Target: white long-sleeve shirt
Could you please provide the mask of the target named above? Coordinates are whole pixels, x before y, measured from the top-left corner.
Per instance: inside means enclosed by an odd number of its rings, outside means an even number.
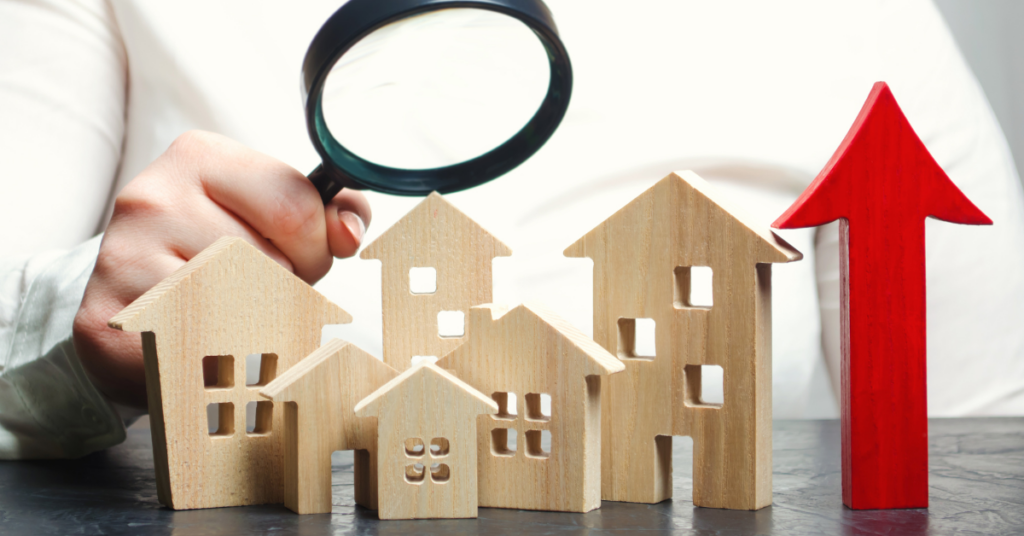
[[[996,224],[990,228],[927,222],[929,413],[934,416],[1024,414],[1024,195],[1000,128],[935,8],[926,0],[885,1],[688,2],[673,0],[548,0],[575,68],[574,93],[564,123],[544,148],[519,168],[485,186],[449,196],[451,201],[513,249],[513,257],[495,261],[494,302],[509,304],[539,298],[587,333],[592,323],[592,276],[589,261],[561,257],[564,248],[673,169],[691,169],[725,189],[767,226],[796,198],[838,146],[875,81],[886,80],[916,131],[950,177]],[[117,443],[124,435],[117,411],[88,383],[70,343],[70,327],[98,248],[93,236],[103,230],[115,194],[184,131],[197,128],[219,132],[305,171],[319,163],[306,134],[297,81],[303,55],[315,31],[342,2],[78,0],[35,0],[31,2],[0,1],[0,453],[3,458],[76,456]],[[779,232],[806,256],[803,262],[773,267],[773,396],[775,417],[836,417],[835,386],[839,376],[838,257],[835,227]],[[317,288],[354,315],[354,324],[324,329],[380,355],[381,311],[379,264],[350,258],[338,262]],[[418,200],[369,193],[374,213],[367,244],[405,214]]]

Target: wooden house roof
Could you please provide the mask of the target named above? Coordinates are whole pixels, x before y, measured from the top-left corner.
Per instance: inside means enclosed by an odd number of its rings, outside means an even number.
[[[359,257],[366,259],[384,259],[387,250],[415,252],[422,248],[434,248],[441,251],[451,247],[450,241],[471,241],[473,248],[466,248],[491,258],[511,255],[511,249],[450,203],[437,192],[433,192],[401,219],[365,248]]]
[[[158,305],[167,300],[177,300],[197,294],[211,294],[221,291],[223,286],[231,286],[234,292],[252,292],[255,304],[265,297],[268,278],[276,279],[277,287],[291,291],[289,296],[275,296],[275,300],[296,299],[307,301],[306,307],[319,313],[329,323],[350,323],[352,319],[350,315],[299,278],[240,237],[222,237],[118,313],[108,323],[111,328],[128,331],[151,331],[160,321],[154,317]],[[261,284],[255,284],[254,277],[261,279]]]
[[[737,236],[744,236],[754,243],[752,263],[780,263],[796,261],[803,257],[799,252],[770,230],[768,225],[760,223],[730,199],[692,171],[680,171],[671,173],[607,219],[566,249],[563,253],[568,257],[587,257],[587,241],[602,234],[608,240],[636,240],[641,239],[631,227],[635,221],[652,219],[670,223],[678,230],[685,230],[692,235],[703,233],[706,240],[721,232],[707,222],[730,222],[742,231]],[[705,213],[689,213],[683,212],[696,206],[717,212],[720,217],[715,218]],[[640,210],[651,212],[638,220],[637,214]],[[614,248],[614,244],[607,245]]]
[[[276,401],[293,401],[302,396],[302,391],[308,382],[304,380],[320,373],[323,364],[333,357],[342,355],[347,359],[356,360],[360,363],[357,369],[373,369],[381,375],[394,374],[394,369],[352,343],[339,339],[332,339],[317,350],[283,373],[260,390],[260,394],[268,399]],[[351,378],[353,382],[367,381],[363,378]]]
[[[428,406],[435,400],[448,397],[443,397],[441,391],[452,393],[459,399],[466,400],[460,406],[471,409],[473,414],[494,414],[498,412],[498,405],[491,399],[448,372],[431,363],[426,363],[407,370],[358,403],[354,410],[358,417],[377,416],[380,405],[390,399],[411,396],[423,398],[423,405]]]
[[[467,333],[470,338],[479,337],[481,333],[494,331],[481,329],[477,323],[489,322],[497,325],[503,336],[511,343],[520,343],[524,337],[535,336],[549,337],[553,335],[562,342],[556,346],[562,348],[562,344],[575,348],[580,351],[571,354],[585,357],[587,362],[582,367],[586,375],[608,375],[625,369],[622,362],[581,331],[543,304],[535,302],[527,302],[509,310],[502,307],[488,304],[471,308]],[[460,359],[460,347],[438,362],[438,366],[450,368],[452,360]],[[512,358],[512,354],[500,354]],[[549,339],[548,344],[555,346]]]

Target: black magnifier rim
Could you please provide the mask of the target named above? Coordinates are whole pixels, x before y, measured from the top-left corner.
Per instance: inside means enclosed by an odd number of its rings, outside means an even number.
[[[480,185],[508,172],[532,156],[553,134],[566,113],[572,88],[571,64],[549,9],[541,0],[350,0],[329,18],[315,36],[304,59],[302,71],[302,88],[309,135],[324,164],[310,175],[322,175],[313,181],[327,202],[342,188],[367,189],[396,195],[423,196],[432,192],[451,193]],[[517,19],[527,25],[539,39],[546,50],[550,66],[549,87],[542,104],[527,124],[501,145],[475,158],[448,166],[422,169],[407,169],[384,166],[363,159],[340,144],[329,131],[323,115],[322,95],[327,77],[337,60],[360,40],[383,26],[404,18],[429,12],[452,8],[471,8],[495,11]]]

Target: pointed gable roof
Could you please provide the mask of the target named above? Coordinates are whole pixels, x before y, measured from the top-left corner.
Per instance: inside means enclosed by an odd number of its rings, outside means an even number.
[[[455,396],[464,400],[464,407],[476,414],[496,414],[499,408],[494,401],[453,375],[431,363],[424,364],[407,370],[358,403],[354,410],[358,417],[378,416],[380,405],[392,399],[399,399],[409,396],[422,396],[428,403],[427,397],[436,400],[444,398],[435,393],[449,391]]]
[[[798,251],[772,232],[768,225],[763,225],[697,174],[689,170],[674,172],[664,178],[564,250],[564,255],[568,257],[586,257],[587,242],[599,236],[621,236],[622,232],[615,231],[630,227],[632,221],[637,220],[637,211],[649,211],[644,219],[659,218],[670,220],[677,229],[697,230],[702,229],[707,233],[718,233],[703,221],[691,221],[701,216],[685,213],[687,207],[694,203],[705,206],[725,216],[722,221],[738,226],[740,231],[757,244],[754,262],[784,263],[799,260],[803,257]],[[656,213],[656,207],[661,207],[666,213]],[[635,233],[628,233],[632,241],[636,239]]]
[[[406,215],[365,248],[359,256],[363,259],[383,259],[387,251],[417,252],[424,247],[432,248],[438,252],[442,251],[448,246],[447,241],[466,241],[473,242],[471,249],[490,258],[511,255],[511,249],[485,230],[474,221],[451,204],[437,192],[433,192]],[[435,233],[439,228],[444,233],[439,237]]]
[[[481,331],[473,328],[474,322],[487,321],[495,323],[499,329],[514,330],[516,324],[527,323],[532,326],[538,326],[561,339],[564,343],[579,350],[579,355],[586,359],[583,369],[585,375],[599,375],[603,376],[626,370],[622,362],[573,325],[543,304],[536,302],[526,302],[510,310],[491,304],[471,308],[467,333],[470,338],[475,336]],[[444,367],[456,359],[461,359],[459,348],[467,348],[461,345],[449,355],[438,361],[438,366]]]
[[[394,369],[352,343],[339,339],[332,339],[324,345],[276,378],[260,390],[260,394],[266,398],[277,401],[293,401],[303,394],[309,380],[322,372],[323,367],[331,358],[340,357],[358,361],[358,366],[354,369],[369,369],[372,375],[379,377],[397,373]],[[367,381],[367,378],[351,378],[351,381],[360,382]]]
[[[306,308],[320,312],[321,318],[327,323],[348,323],[352,321],[351,316],[299,278],[240,237],[222,237],[115,315],[107,324],[112,328],[127,331],[147,331],[154,328],[156,312],[165,300],[178,301],[182,298],[199,293],[215,293],[221,291],[220,285],[230,285],[233,289],[265,295],[267,282],[257,283],[250,279],[254,276],[276,279],[280,288],[290,292],[292,296],[283,296],[279,299],[303,299],[307,301]]]

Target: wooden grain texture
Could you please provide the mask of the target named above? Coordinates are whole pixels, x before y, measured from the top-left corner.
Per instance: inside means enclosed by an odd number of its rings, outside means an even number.
[[[594,262],[594,339],[610,352],[617,352],[627,369],[608,378],[602,393],[602,499],[617,501],[655,503],[671,497],[671,435],[689,435],[694,440],[693,503],[698,506],[752,510],[771,505],[771,272],[769,263],[798,261],[802,256],[768,229],[752,220],[693,172],[683,171],[667,176],[565,250],[566,257],[590,257]],[[655,320],[655,357],[631,357],[632,332],[628,319],[649,318]],[[712,268],[713,306],[709,308],[689,305],[690,267],[703,266]],[[701,365],[718,365],[724,369],[724,404],[705,404],[701,395]]]
[[[842,336],[841,395],[843,502],[853,509],[928,507],[926,352],[925,217],[966,224],[992,224],[991,220],[966,198],[941,169],[910,126],[885,82],[876,83],[851,129],[827,165],[793,205],[773,225],[778,228],[810,227],[840,219],[841,329]]]
[[[246,386],[245,363],[248,354],[276,354],[276,373],[282,373],[318,348],[323,325],[351,322],[351,317],[300,279],[240,238],[221,238],[112,318],[108,324],[115,329],[143,332],[143,350],[159,499],[162,504],[175,509],[185,509],[283,502],[283,411],[258,395],[261,385]],[[208,434],[207,404],[230,403],[234,406],[219,413],[231,433],[215,437]],[[230,356],[218,374],[220,385],[204,386],[203,360],[204,356]],[[257,412],[263,433],[247,434],[245,413],[248,402],[263,402],[268,412]]]
[[[355,409],[357,417],[377,417],[378,445],[379,519],[476,518],[478,501],[476,425],[478,415],[496,413],[498,408],[495,402],[446,371],[428,363],[409,369],[383,386],[359,403]],[[436,441],[446,447],[434,453],[430,447]],[[415,464],[423,465],[417,475]],[[418,452],[413,448],[417,441],[420,448]],[[431,470],[436,463],[436,472]]]
[[[511,404],[501,393],[514,393],[516,405],[503,414],[480,416],[477,421],[479,506],[536,510],[586,512],[599,507],[601,499],[600,411],[601,377],[624,370],[623,364],[591,339],[543,305],[528,302],[509,311],[492,305],[475,307],[470,310],[466,342],[436,364],[502,404]],[[516,451],[506,453],[501,439],[507,437],[509,429],[516,430]],[[541,395],[550,395],[550,414],[542,413]],[[551,434],[550,448],[546,451],[541,442],[544,430]]]
[[[461,337],[440,337],[438,329],[438,313],[442,311],[460,311],[467,315],[470,307],[492,302],[492,261],[494,257],[511,255],[511,250],[435,192],[430,195],[362,252],[362,259],[379,259],[382,263],[383,354],[385,363],[400,371],[410,368],[412,356],[430,356],[441,358],[463,342]],[[410,287],[410,269],[414,267],[433,267],[436,271],[437,292],[429,294],[412,294]]]
[[[284,484],[285,488],[284,502],[286,507],[300,514],[330,513],[332,509],[331,470],[331,453],[338,450],[359,450],[354,457],[355,497],[357,503],[368,509],[377,510],[376,419],[355,417],[354,408],[358,402],[398,375],[397,371],[355,345],[339,339],[333,339],[301,361],[261,390],[261,395],[280,404],[285,410]]]

